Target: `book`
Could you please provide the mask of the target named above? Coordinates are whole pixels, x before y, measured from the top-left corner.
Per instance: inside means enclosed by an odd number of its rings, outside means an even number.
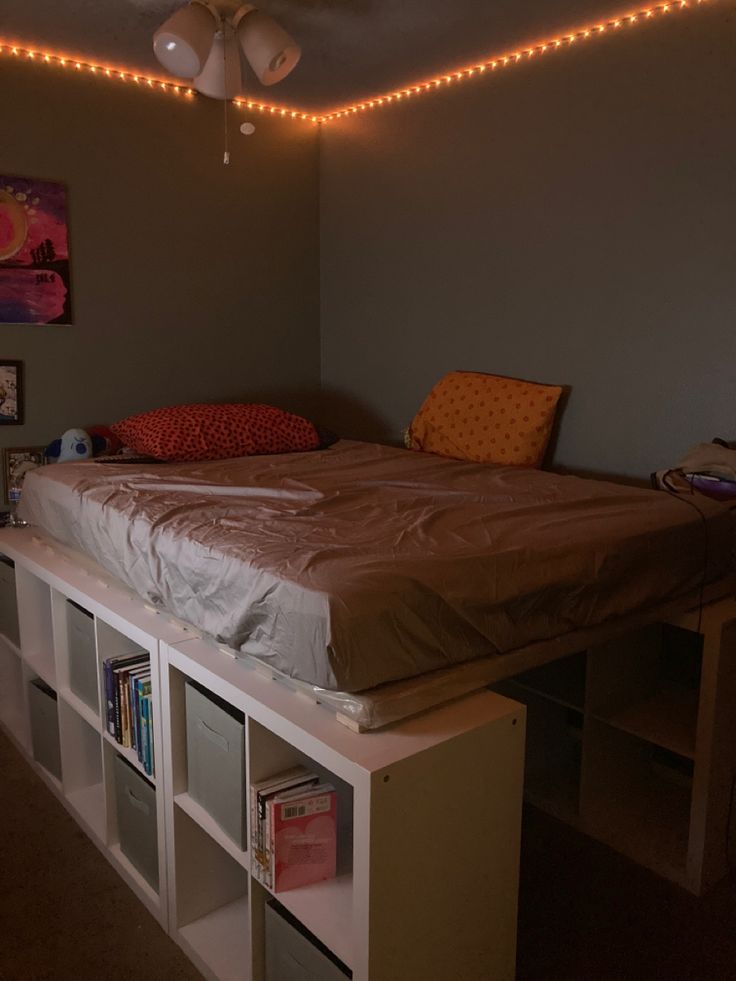
[[[283,794],[277,794],[268,801],[269,818],[270,864],[268,876],[270,888],[277,893],[333,878],[336,874],[337,820],[336,792],[331,784],[320,784]]]
[[[154,775],[154,733],[152,713],[152,697],[149,693],[145,698],[145,708],[147,723],[147,745],[145,771],[150,775]]]
[[[150,695],[143,695],[141,699],[141,728],[142,760],[144,771],[150,775],[152,771],[150,763],[150,745],[149,732],[150,724],[149,713]]]
[[[114,687],[111,661],[105,661],[103,664],[103,670],[105,686],[105,695],[106,725],[108,733],[114,737],[115,733]]]
[[[134,747],[137,753],[139,761],[143,764],[145,763],[145,755],[143,741],[143,729],[144,697],[151,694],[151,688],[150,671],[147,674],[140,677],[135,680],[134,689],[134,718],[135,722],[134,735]]]
[[[139,752],[140,736],[140,711],[139,696],[141,683],[151,680],[150,665],[147,663],[139,667],[132,669],[128,676],[129,691],[128,695],[130,720],[130,747],[135,750],[140,762],[141,756]]]
[[[300,765],[277,774],[251,785],[250,794],[252,871],[256,878],[264,884],[268,884],[270,864],[270,854],[266,832],[267,814],[267,803],[270,797],[288,790],[315,784],[319,781],[317,775]]]
[[[126,665],[132,666],[150,658],[148,652],[138,652],[119,656],[108,659],[103,662],[103,670],[105,682],[106,706],[106,719],[108,732],[119,741],[120,725],[120,693],[117,682],[118,678],[116,673]]]

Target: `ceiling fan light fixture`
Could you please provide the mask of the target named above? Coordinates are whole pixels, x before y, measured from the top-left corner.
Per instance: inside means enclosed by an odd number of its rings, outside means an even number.
[[[202,70],[193,80],[194,87],[202,94],[211,98],[229,101],[239,95],[242,85],[239,47],[233,31],[218,31],[214,38],[209,56]]]
[[[268,86],[277,83],[287,76],[297,64],[301,56],[301,49],[291,36],[272,18],[263,12],[246,4],[237,14],[234,23],[240,45],[251,67],[261,83]]]
[[[171,16],[154,34],[153,45],[154,52],[159,62],[173,75],[183,78],[194,78],[203,71],[213,46],[217,24],[215,17],[211,11],[201,3],[192,1]]]

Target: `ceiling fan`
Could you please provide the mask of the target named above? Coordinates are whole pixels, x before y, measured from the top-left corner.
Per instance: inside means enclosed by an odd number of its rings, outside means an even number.
[[[214,99],[229,100],[241,93],[243,85],[240,50],[262,85],[273,85],[287,76],[300,60],[301,50],[292,37],[270,16],[252,5],[230,0],[191,0],[156,30],[153,40],[154,52],[160,63],[173,75],[192,80],[191,85],[199,92]]]

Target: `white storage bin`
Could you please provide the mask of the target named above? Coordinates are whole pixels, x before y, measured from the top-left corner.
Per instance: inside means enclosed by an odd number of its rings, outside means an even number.
[[[69,669],[69,681],[71,690],[96,712],[99,712],[99,694],[97,672],[97,663],[94,628],[94,619],[92,614],[71,601],[66,602]]]
[[[294,917],[278,904],[271,902],[265,907],[265,981],[343,981],[353,975],[327,949],[309,934]]]
[[[186,714],[188,794],[206,810],[222,829],[244,851],[247,842],[245,804],[244,717],[242,713],[210,693],[205,693],[189,680],[186,684]]]
[[[61,765],[57,694],[40,679],[35,679],[29,683],[28,692],[32,747],[34,759],[50,773],[61,781]]]
[[[157,891],[159,886],[156,797],[154,787],[120,756],[115,754],[115,793],[119,840],[121,851],[149,884]]]
[[[0,556],[0,633],[4,635],[18,647],[20,646],[19,627],[17,607],[14,563],[5,556]]]

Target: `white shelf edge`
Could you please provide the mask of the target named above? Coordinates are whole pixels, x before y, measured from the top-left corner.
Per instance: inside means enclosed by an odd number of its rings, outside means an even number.
[[[58,796],[62,798],[64,797],[61,780],[60,780],[33,757],[31,752],[30,759],[35,770],[42,780],[47,783],[56,794]]]
[[[345,873],[334,878],[283,892],[276,892],[264,886],[267,892],[298,919],[301,924],[315,936],[337,957],[349,968],[353,967],[354,956],[352,940],[353,936],[353,873]]]
[[[117,753],[128,762],[150,783],[156,787],[156,780],[155,776],[147,773],[138,759],[136,751],[130,748],[125,747],[121,744],[109,733],[107,729],[102,729],[103,738],[113,749]]]
[[[178,944],[206,977],[218,981],[241,981],[249,976],[250,957],[249,924],[249,898],[245,895],[178,929],[175,935]]]
[[[565,709],[576,713],[582,715],[585,711],[582,705],[577,705],[557,695],[548,692],[541,688],[519,681],[514,676],[504,680],[504,683],[514,687],[532,695],[546,700],[552,702]]]
[[[104,845],[105,839],[105,829],[106,825],[104,783],[100,783],[65,793],[65,799],[81,823]]]
[[[119,843],[108,846],[107,853],[112,863],[120,872],[122,876],[156,918],[160,920],[162,907],[160,895],[153,888],[123,853]]]
[[[25,730],[23,714],[19,712],[12,725],[8,721],[8,717],[0,715],[0,728],[9,739],[16,749],[23,753],[24,758],[28,758],[30,754],[29,748],[26,744],[25,739]]]
[[[45,663],[49,661],[48,656],[40,656],[37,654],[23,654],[23,660],[28,669],[43,681],[56,692],[57,688],[56,671],[53,662],[53,658],[50,659],[51,663]]]
[[[174,803],[183,811],[245,870],[250,872],[250,852],[241,850],[238,846],[220,827],[206,810],[186,792],[174,795]]]
[[[683,732],[673,731],[672,727],[657,725],[656,712],[652,713],[652,709],[660,700],[670,717],[674,711],[672,706],[667,706],[668,691],[663,691],[657,696],[642,700],[623,709],[609,713],[594,713],[593,718],[597,721],[691,761],[695,761],[695,749],[697,718],[697,702],[691,737],[686,745],[682,738]],[[647,719],[647,708],[649,708],[649,719]],[[641,718],[637,720],[637,712]]]
[[[22,658],[22,653],[21,648],[5,634],[0,632],[0,643],[6,646],[14,654],[19,658]]]
[[[585,819],[580,821],[578,829],[632,861],[681,886],[686,886],[687,878],[687,856],[684,849],[682,855],[676,859],[655,844],[650,847],[648,843],[643,845],[638,843],[632,846],[631,838],[623,829],[610,829],[602,821]],[[656,839],[652,835],[651,842]]]
[[[99,715],[68,687],[60,687],[57,691],[58,697],[70,708],[78,715],[86,721],[95,731],[99,736],[101,726]]]

